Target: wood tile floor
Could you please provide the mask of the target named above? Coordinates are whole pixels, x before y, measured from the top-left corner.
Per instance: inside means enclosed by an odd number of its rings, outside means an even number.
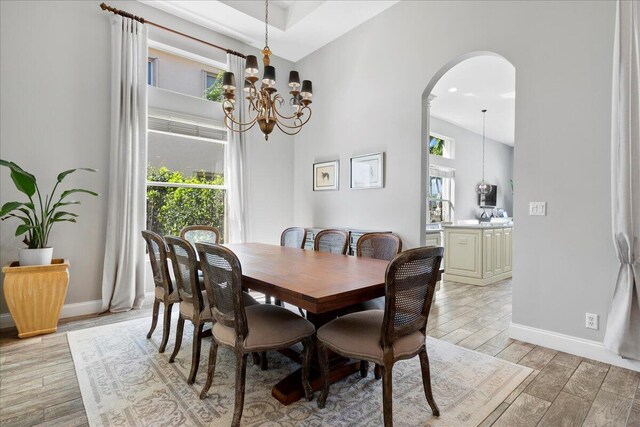
[[[640,426],[640,373],[509,339],[507,329],[511,320],[511,281],[504,281],[496,284],[483,287],[447,282],[437,294],[428,325],[428,334],[455,344],[532,368],[534,372],[483,422],[482,426]],[[24,340],[17,339],[15,331],[0,332],[0,423],[3,427],[44,425],[70,427],[88,425],[66,336],[67,331],[80,329],[138,318],[150,318],[150,306],[131,312],[88,317],[62,321],[56,334]]]

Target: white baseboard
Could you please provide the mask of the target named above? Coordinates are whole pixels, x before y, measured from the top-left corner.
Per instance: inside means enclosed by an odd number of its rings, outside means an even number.
[[[584,339],[563,334],[512,323],[509,329],[509,334],[510,338],[568,353],[624,368],[640,372],[640,361],[623,358],[613,353],[600,342]]]
[[[102,300],[94,300],[79,303],[65,304],[62,309],[60,317],[61,319],[79,316],[101,313],[102,309]],[[9,313],[0,314],[0,329],[10,328],[15,326],[13,319]],[[145,302],[149,301],[153,302],[154,296],[154,292],[145,292]]]

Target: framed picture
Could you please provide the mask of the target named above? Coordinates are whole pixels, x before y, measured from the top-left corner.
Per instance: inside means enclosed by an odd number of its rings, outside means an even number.
[[[384,188],[384,153],[375,153],[377,154],[372,154],[354,157],[350,158],[350,170],[351,180],[350,187],[353,189],[361,189]]]
[[[317,191],[338,190],[339,186],[339,160],[329,162],[319,163],[313,164],[313,190]]]

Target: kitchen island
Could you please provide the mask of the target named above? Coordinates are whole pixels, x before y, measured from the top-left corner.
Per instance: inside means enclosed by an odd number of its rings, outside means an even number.
[[[444,260],[445,268],[444,280],[483,286],[512,277],[512,245],[513,223],[507,223],[488,223],[448,225],[444,225],[445,245],[445,253]]]

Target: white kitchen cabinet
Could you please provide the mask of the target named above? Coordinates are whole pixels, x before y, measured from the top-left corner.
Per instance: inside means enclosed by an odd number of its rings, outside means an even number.
[[[470,225],[459,225],[445,226],[445,274],[444,279],[459,282],[483,286],[492,283],[511,277],[512,263],[512,225],[492,225],[472,224]]]

